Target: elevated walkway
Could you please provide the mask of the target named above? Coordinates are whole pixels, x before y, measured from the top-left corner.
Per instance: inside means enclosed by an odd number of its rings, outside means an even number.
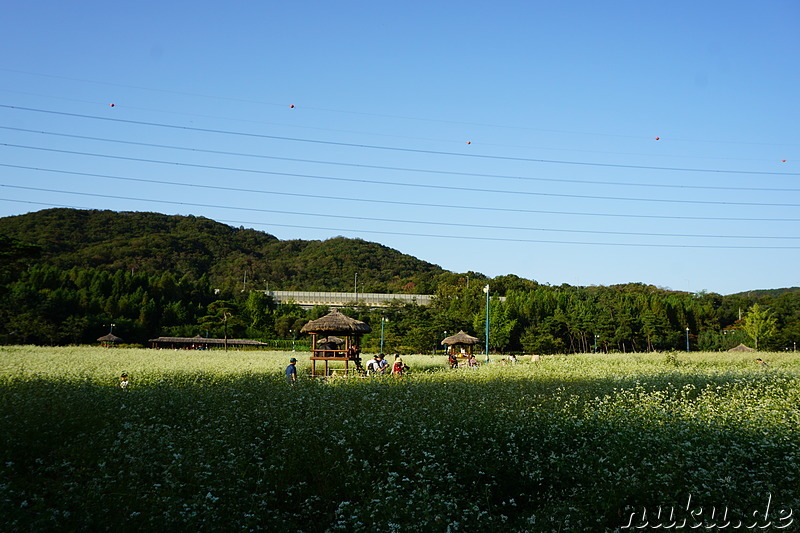
[[[311,308],[315,306],[325,306],[335,308],[339,307],[362,306],[373,308],[389,307],[392,303],[419,305],[426,306],[432,304],[434,295],[408,294],[397,294],[375,293],[333,292],[293,291],[277,291],[265,290],[264,293],[272,297],[275,302],[281,304],[294,303],[303,308]]]

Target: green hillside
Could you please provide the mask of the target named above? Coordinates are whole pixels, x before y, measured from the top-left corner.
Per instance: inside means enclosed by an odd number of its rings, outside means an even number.
[[[40,263],[67,269],[77,267],[151,274],[172,273],[178,277],[187,275],[195,279],[206,275],[213,286],[221,288],[254,287],[286,290],[351,291],[357,272],[359,289],[365,292],[400,292],[425,293],[433,290],[432,278],[445,271],[439,267],[376,243],[339,237],[323,241],[281,240],[265,232],[228,226],[203,217],[168,215],[154,213],[64,209],[48,209],[23,215],[0,218],[0,234],[41,247]]]

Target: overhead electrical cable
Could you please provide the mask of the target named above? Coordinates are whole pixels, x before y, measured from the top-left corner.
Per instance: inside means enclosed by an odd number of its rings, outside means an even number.
[[[562,178],[552,178],[480,173],[391,166],[373,165],[293,158],[269,155],[206,149],[106,138],[71,134],[41,130],[34,130],[0,125],[0,129],[37,134],[136,146],[200,153],[241,157],[298,162],[327,165],[397,171],[461,176],[482,177],[511,180],[598,185],[656,188],[668,188],[694,190],[729,191],[731,186],[716,186],[628,182],[585,180]],[[736,191],[787,192],[800,192],[800,188],[747,187],[737,186]]]
[[[378,218],[348,215],[290,211],[260,208],[252,208],[237,206],[230,206],[138,198],[94,193],[88,193],[33,187],[0,184],[0,187],[72,195],[162,203],[221,209],[237,210],[296,216],[330,218],[374,222],[381,222],[411,224],[419,224],[429,226],[444,226],[467,227],[478,229],[492,229],[568,233],[580,233],[627,236],[665,237],[730,239],[786,239],[793,240],[800,239],[800,236],[765,236],[690,234],[640,232],[628,232],[589,230],[579,230],[527,227],[471,224],[462,221],[456,222],[421,221],[417,220],[403,219]]]
[[[304,109],[360,116],[370,116],[424,122],[495,128],[523,131],[536,131],[550,133],[617,138],[642,139],[643,135],[620,134],[592,131],[583,131],[510,125],[439,119],[429,117],[397,115],[391,114],[312,106],[303,106]],[[237,102],[274,107],[286,107],[286,102],[272,102],[261,100],[226,96],[212,95],[187,91],[181,91],[78,78],[25,71],[16,69],[0,68],[0,71],[49,78],[66,80],[76,82],[125,88],[183,96],[189,96],[216,100]],[[792,143],[782,143],[750,141],[738,141],[722,139],[693,139],[670,137],[671,140],[696,143],[731,144],[774,146],[796,146]],[[206,118],[220,118],[194,114]]]
[[[457,209],[461,210],[516,213],[627,218],[682,220],[717,221],[758,222],[800,222],[800,218],[728,217],[711,217],[637,214],[617,213],[605,213],[527,209],[504,207],[500,208],[475,205],[444,204],[400,201],[387,199],[374,199],[359,197],[324,195],[318,195],[306,193],[297,193],[216,185],[212,185],[120,176],[76,171],[0,163],[0,167],[51,173],[161,185],[234,192],[240,193],[284,196],[374,204],[386,204],[443,209]]]
[[[487,237],[472,235],[449,235],[414,233],[368,229],[358,229],[325,227],[279,223],[250,222],[238,221],[227,221],[223,219],[221,222],[228,222],[255,226],[278,227],[318,230],[341,233],[364,234],[374,234],[394,236],[406,236],[417,237],[502,242],[515,242],[541,244],[605,246],[630,247],[665,248],[716,249],[764,250],[787,249],[792,250],[800,248],[793,246],[762,246],[678,244],[640,243],[600,242],[596,241],[560,241],[552,240],[512,238],[495,236]],[[54,206],[50,203],[45,204],[29,201],[0,198],[1,201]],[[60,205],[60,207],[83,209],[95,209],[86,207],[78,207],[67,205]],[[143,202],[151,202],[168,203],[161,201],[142,199]],[[171,202],[178,205],[196,205],[179,202]]]
[[[639,165],[561,160],[454,152],[376,145],[272,135],[238,131],[207,128],[201,128],[171,124],[98,116],[0,104],[1,108],[102,121],[208,133],[294,142],[398,152],[448,156],[453,157],[551,164],[611,168],[621,168],[645,170],[654,170],[678,172],[690,172],[747,175],[799,176],[800,173],[765,171],[752,171],[721,169],[711,169]]]
[[[7,143],[0,143],[1,146],[75,155],[185,167],[192,168],[198,168],[255,174],[271,175],[330,181],[374,184],[413,188],[435,189],[439,190],[503,194],[581,199],[681,204],[706,205],[788,207],[800,207],[800,204],[786,203],[762,202],[711,201],[657,198],[640,198],[537,192],[450,186],[427,184],[414,184],[402,182],[371,180],[360,178],[347,178],[296,173],[292,173],[190,163],[104,154],[30,146]]]

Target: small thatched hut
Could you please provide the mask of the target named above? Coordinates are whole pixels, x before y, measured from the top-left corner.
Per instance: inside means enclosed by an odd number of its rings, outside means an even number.
[[[324,361],[325,369],[324,375],[329,375],[329,361],[343,361],[345,365],[345,372],[349,372],[349,362],[353,361],[357,369],[361,370],[360,354],[358,347],[358,339],[362,334],[372,332],[371,327],[365,323],[347,316],[337,310],[333,310],[328,314],[318,319],[310,321],[301,328],[301,333],[309,333],[312,338],[312,353],[311,357],[312,365],[312,376],[316,376],[316,361],[320,360]],[[318,335],[328,336],[324,343],[322,338],[317,339]]]
[[[728,352],[752,352],[756,351],[756,350],[745,345],[741,343],[739,345],[728,350]]]
[[[471,357],[473,346],[480,342],[478,338],[467,334],[461,329],[457,334],[447,337],[440,343],[447,346],[464,346],[464,348],[459,355],[463,357]]]
[[[112,346],[123,341],[123,339],[111,333],[105,335],[98,338],[97,341],[101,343],[105,347]]]

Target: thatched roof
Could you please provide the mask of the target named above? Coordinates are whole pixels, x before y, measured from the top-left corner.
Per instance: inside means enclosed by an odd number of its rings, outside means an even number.
[[[107,343],[117,343],[122,341],[123,339],[111,333],[109,333],[105,335],[98,338],[97,341]]]
[[[350,335],[368,333],[373,329],[367,324],[349,317],[343,314],[339,310],[335,310],[318,319],[310,321],[301,328],[301,333],[318,333]]]
[[[740,343],[739,345],[728,350],[728,352],[751,352],[756,351],[756,350],[745,345]]]
[[[456,334],[448,337],[444,339],[441,343],[443,345],[471,345],[479,343],[479,339],[475,337],[471,336],[467,334],[462,330]]]

